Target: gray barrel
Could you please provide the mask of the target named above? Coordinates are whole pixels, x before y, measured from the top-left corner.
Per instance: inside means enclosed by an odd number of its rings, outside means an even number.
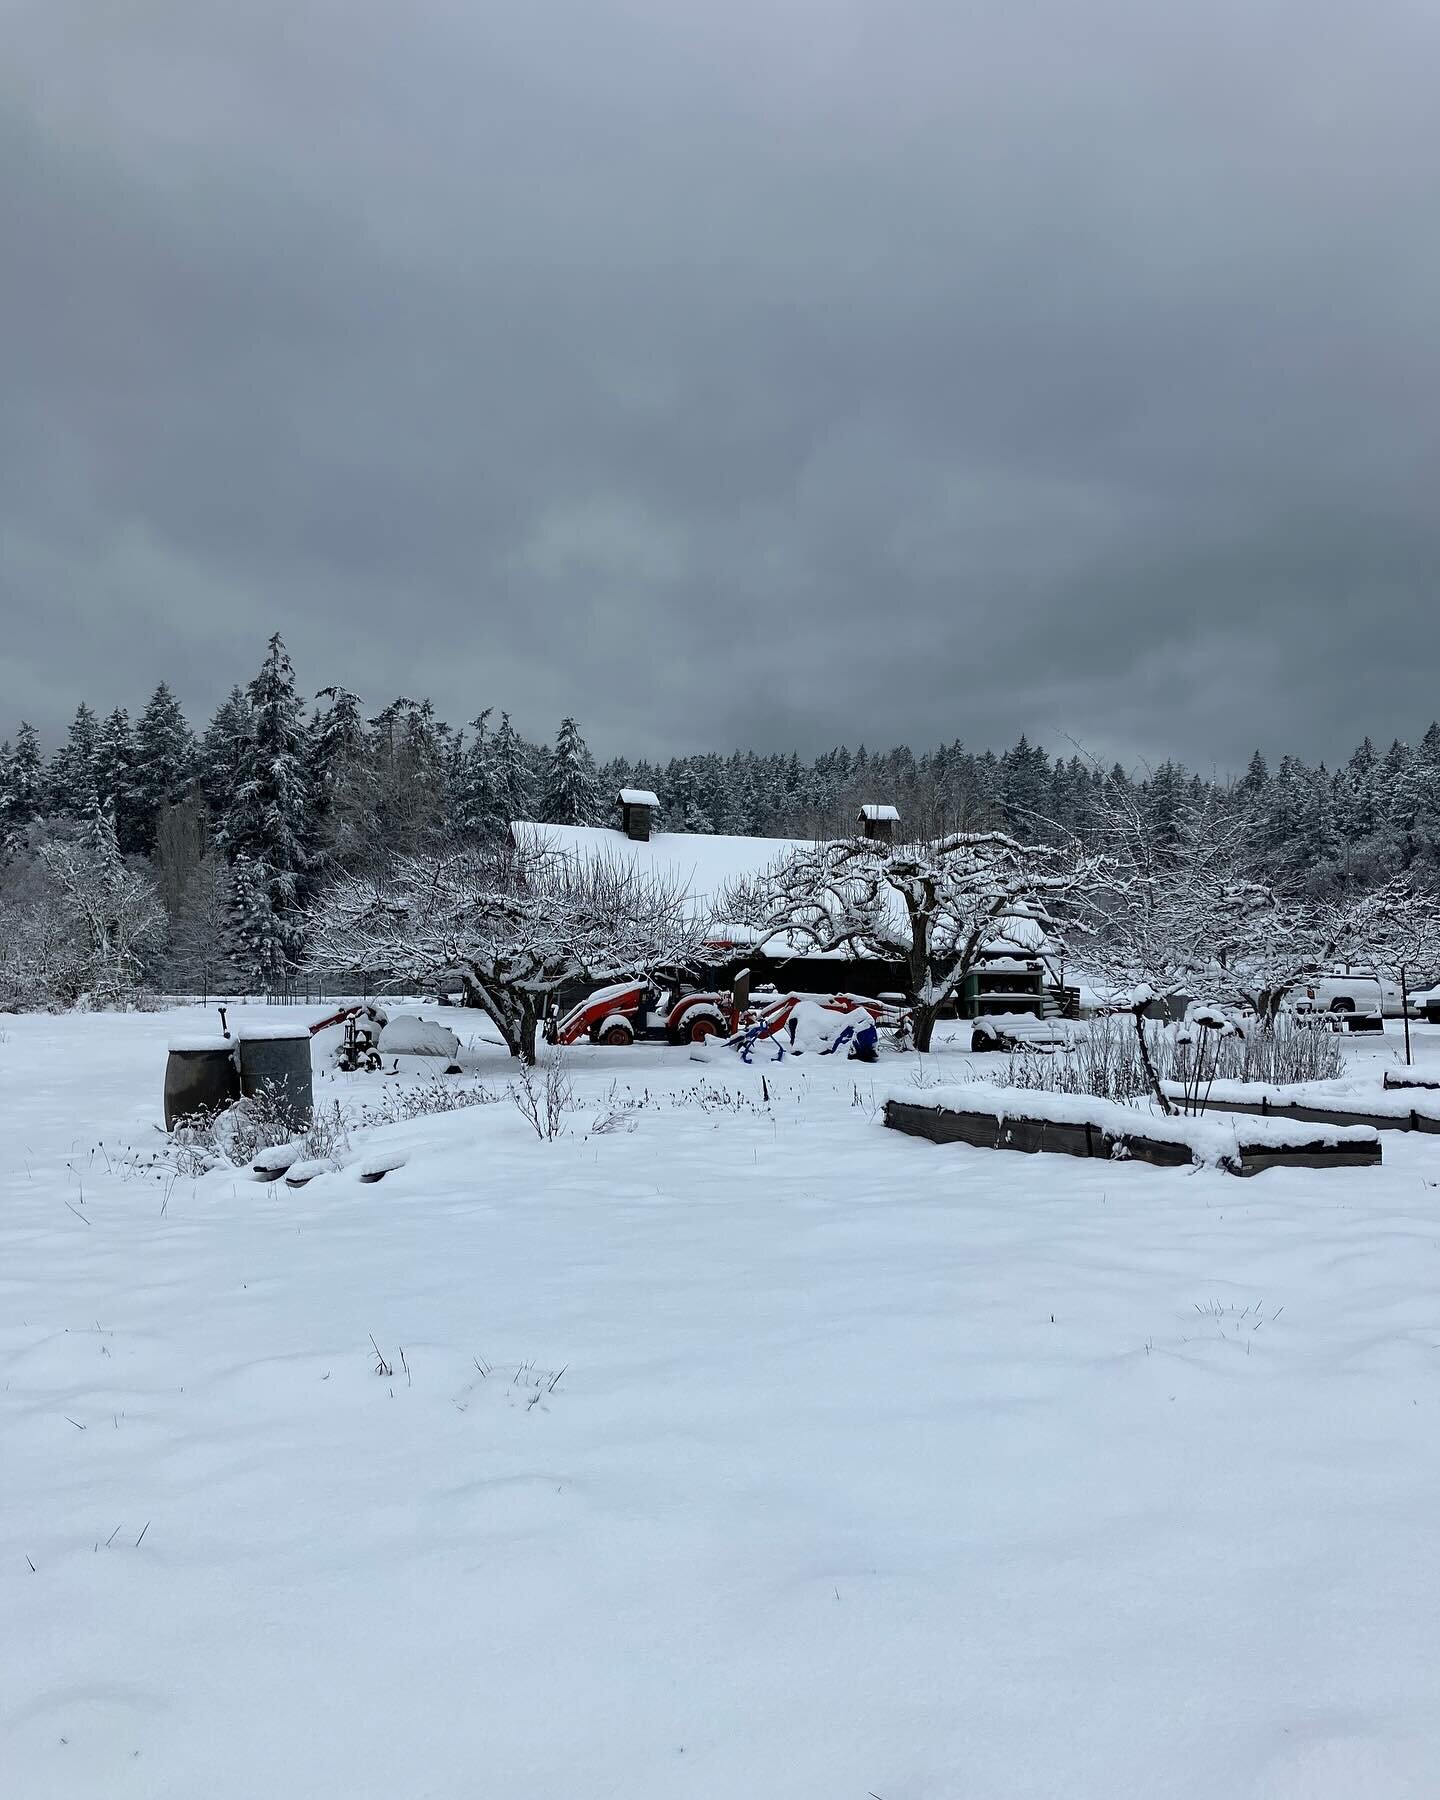
[[[309,1126],[313,1113],[313,1092],[310,1037],[307,1027],[277,1029],[263,1028],[240,1035],[240,1082],[242,1094],[249,1097],[265,1091],[272,1094],[283,1121],[297,1132]]]
[[[177,1040],[170,1045],[164,1085],[164,1114],[166,1131],[173,1130],[177,1122],[199,1114],[212,1114],[238,1098],[240,1089],[234,1042],[223,1037]]]

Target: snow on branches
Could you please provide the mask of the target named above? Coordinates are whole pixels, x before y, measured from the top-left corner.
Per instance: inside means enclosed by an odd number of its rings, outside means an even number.
[[[456,852],[400,858],[389,875],[379,879],[343,878],[322,895],[311,916],[310,964],[322,968],[361,969],[429,982],[459,975],[469,1003],[487,1012],[513,1055],[534,1062],[537,1026],[549,998],[568,982],[630,979],[692,959],[700,950],[704,929],[688,916],[683,889],[620,861],[584,861],[567,856],[540,840],[523,852]]]
[[[1101,859],[1075,846],[1026,845],[999,831],[956,832],[926,843],[894,844],[868,838],[823,842],[790,853],[766,874],[731,891],[721,906],[727,916],[760,930],[762,944],[779,938],[820,953],[841,951],[904,963],[915,1007],[915,1046],[928,1050],[936,1018],[978,960],[999,921],[1027,902],[1040,901],[1053,909],[1088,891],[1100,877]]]

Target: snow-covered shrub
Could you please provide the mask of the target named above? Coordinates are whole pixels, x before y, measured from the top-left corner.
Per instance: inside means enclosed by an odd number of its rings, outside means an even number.
[[[1271,1084],[1332,1080],[1344,1073],[1345,1062],[1338,1034],[1299,1023],[1290,1015],[1281,1014],[1270,1029],[1254,1029],[1222,1041],[1217,1060],[1216,1079]]]
[[[572,1084],[560,1058],[556,1056],[546,1064],[542,1081],[538,1081],[532,1064],[522,1059],[519,1066],[519,1077],[509,1088],[510,1097],[517,1109],[542,1141],[553,1141],[564,1134],[566,1114],[576,1109],[577,1103]]]
[[[1046,1053],[1023,1047],[1013,1050],[1006,1066],[988,1077],[999,1085],[1035,1091],[1081,1094],[1121,1102],[1133,1102],[1152,1093],[1151,1077],[1146,1068],[1137,1033],[1126,1015],[1105,1013],[1076,1035],[1073,1049]],[[1146,1020],[1142,1025],[1150,1058],[1162,1078],[1168,1042],[1166,1027]]]
[[[1162,1083],[1180,1083],[1192,1089],[1200,1106],[1209,1083],[1216,1080],[1271,1084],[1334,1079],[1344,1071],[1343,1053],[1336,1035],[1299,1024],[1282,1015],[1269,1030],[1255,1025],[1242,1034],[1189,1030],[1151,1020],[1141,1022],[1151,1067]],[[990,1077],[1001,1085],[1036,1091],[1082,1094],[1126,1103],[1153,1096],[1153,1087],[1133,1024],[1125,1014],[1107,1014],[1096,1018],[1077,1036],[1073,1048],[1048,1054],[1022,1048],[1012,1052],[1006,1068]]]
[[[45,1010],[78,1006],[111,1007],[135,1005],[142,992],[148,960],[163,942],[167,923],[154,882],[121,855],[112,816],[97,812],[84,821],[42,821],[31,827],[6,870],[0,901],[0,1006],[21,1010]]]

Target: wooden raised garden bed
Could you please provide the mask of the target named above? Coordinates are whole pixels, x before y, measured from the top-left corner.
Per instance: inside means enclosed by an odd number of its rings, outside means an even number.
[[[1376,1131],[1395,1130],[1440,1134],[1440,1107],[1435,1096],[1420,1089],[1393,1087],[1363,1091],[1350,1090],[1328,1093],[1318,1084],[1296,1084],[1293,1090],[1277,1087],[1258,1088],[1250,1084],[1216,1082],[1203,1098],[1207,1115],[1241,1114],[1266,1119],[1299,1121],[1339,1127],[1365,1127]],[[1180,1099],[1180,1087],[1166,1083],[1166,1093],[1173,1099]]]
[[[1334,1127],[1311,1133],[1278,1119],[1249,1131],[1223,1119],[1166,1117],[1111,1102],[970,1084],[889,1096],[884,1105],[885,1126],[938,1143],[963,1143],[982,1148],[1144,1162],[1165,1168],[1207,1163],[1243,1177],[1274,1167],[1367,1167],[1381,1162],[1381,1146],[1373,1130]]]

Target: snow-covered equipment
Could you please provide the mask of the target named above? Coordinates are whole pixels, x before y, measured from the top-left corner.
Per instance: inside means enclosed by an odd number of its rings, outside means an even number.
[[[212,1114],[239,1098],[240,1078],[234,1039],[218,1035],[177,1037],[170,1042],[164,1085],[164,1115],[166,1131],[172,1131],[179,1121],[201,1114]]]
[[[644,979],[600,987],[562,1015],[552,1015],[546,1026],[547,1041],[565,1047],[588,1037],[593,1044],[617,1046],[629,1044],[640,1038],[675,1044],[701,1044],[713,1037],[729,1037],[736,1029],[740,1011],[734,991],[685,991],[679,982],[660,987]]]
[[[302,1158],[303,1147],[298,1141],[265,1148],[258,1152],[251,1163],[252,1171],[263,1181],[272,1182],[281,1178]]]
[[[564,1046],[586,1039],[599,1045],[626,1045],[640,1038],[696,1047],[718,1038],[751,1055],[756,1044],[785,1033],[781,1047],[793,1052],[793,1036],[787,1030],[796,1007],[804,1006],[824,1015],[825,1041],[830,1044],[842,1026],[834,1024],[836,1015],[864,1014],[850,1021],[853,1027],[846,1041],[853,1054],[870,1055],[882,1027],[904,1042],[911,1014],[906,1006],[850,994],[811,996],[794,993],[773,996],[756,1008],[750,1005],[748,975],[742,971],[731,990],[684,991],[678,983],[662,989],[642,980],[602,987],[547,1024],[547,1041]]]
[[[321,1175],[336,1172],[340,1164],[330,1159],[307,1159],[293,1162],[285,1172],[286,1186],[299,1189]]]
[[[1004,1052],[1027,1049],[1048,1053],[1073,1047],[1074,1035],[1069,1025],[1062,1020],[1039,1017],[1032,1013],[1015,1012],[983,1015],[971,1020],[971,1051],[976,1052]]]
[[[910,1022],[908,1009],[845,993],[821,999],[792,993],[780,997],[746,1019],[727,1042],[745,1062],[782,1059],[787,1055],[846,1053],[858,1060],[874,1061],[878,1053],[879,1030],[883,1027],[902,1040]]]
[[[399,1015],[389,1019],[379,1032],[377,1048],[382,1057],[397,1056],[431,1057],[453,1062],[460,1052],[460,1041],[455,1033],[440,1023],[409,1015]]]
[[[337,1027],[342,1027],[341,1035],[333,1046],[335,1065],[341,1072],[378,1071],[381,1066],[378,1039],[387,1022],[387,1014],[372,1002],[363,1002],[346,1006],[309,1027],[312,1040]]]
[[[374,1152],[360,1163],[359,1178],[362,1183],[369,1184],[377,1183],[390,1173],[404,1166],[408,1160],[408,1153],[398,1150]]]
[[[311,1062],[311,1031],[307,1026],[284,1025],[272,1027],[259,1026],[246,1028],[239,1040],[240,1090],[245,1098],[263,1094],[271,1100],[283,1122],[296,1132],[308,1126],[313,1114],[313,1082]]]

